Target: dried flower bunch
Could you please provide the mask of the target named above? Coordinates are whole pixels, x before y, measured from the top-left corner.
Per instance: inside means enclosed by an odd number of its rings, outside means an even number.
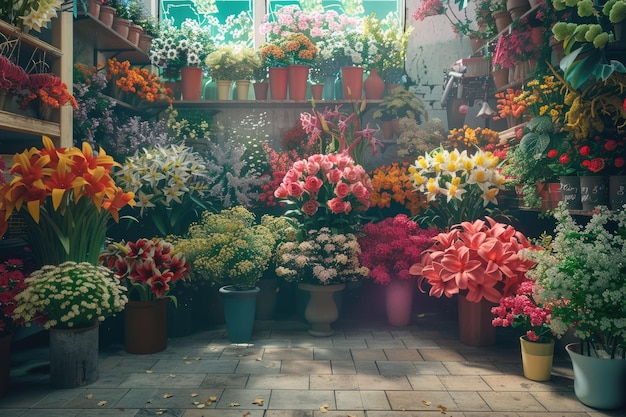
[[[47,265],[36,271],[24,280],[25,289],[14,297],[17,304],[13,314],[15,320],[24,321],[26,326],[30,326],[32,322],[41,325],[46,329],[54,328],[58,329],[85,328],[103,321],[108,317],[123,310],[127,300],[126,289],[114,275],[111,270],[102,266],[95,266],[86,262],[79,263],[68,261],[57,266]]]

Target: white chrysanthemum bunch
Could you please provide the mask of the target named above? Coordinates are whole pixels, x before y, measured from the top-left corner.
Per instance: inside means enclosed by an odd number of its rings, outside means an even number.
[[[14,319],[25,321],[28,327],[32,322],[42,325],[47,329],[85,328],[103,321],[108,317],[122,310],[127,302],[126,289],[119,281],[111,270],[102,266],[95,266],[86,262],[79,263],[68,261],[57,266],[47,265],[32,273],[30,277],[25,280],[26,288],[15,296],[17,306],[14,313]]]
[[[626,204],[622,209],[611,212],[605,207],[599,207],[584,227],[576,223],[562,203],[553,213],[557,222],[554,238],[545,249],[521,251],[522,257],[537,262],[536,267],[526,273],[528,277],[535,280],[539,289],[536,298],[552,311],[549,327],[559,337],[572,328],[575,336],[585,341],[582,345],[590,348],[586,355],[604,357],[621,357],[626,347],[626,253]]]
[[[175,69],[187,66],[197,67],[204,65],[205,58],[214,50],[214,44],[212,39],[211,28],[207,26],[202,26],[196,21],[187,18],[182,24],[180,28],[175,27],[171,21],[167,20],[161,21],[160,26],[159,36],[153,40],[149,54],[152,64],[164,68],[171,68]]]
[[[356,235],[350,233],[346,234],[333,233],[329,228],[322,228],[318,230],[309,230],[302,241],[289,241],[281,244],[278,249],[276,274],[288,281],[327,285],[356,281],[369,275],[369,269],[361,265],[359,261],[359,255],[361,251]]]

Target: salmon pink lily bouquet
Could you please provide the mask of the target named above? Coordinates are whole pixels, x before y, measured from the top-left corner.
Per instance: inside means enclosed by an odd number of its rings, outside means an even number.
[[[10,181],[0,185],[0,238],[6,231],[9,217],[15,212],[23,212],[28,229],[29,241],[35,260],[40,265],[58,265],[67,260],[96,264],[103,244],[109,219],[119,220],[118,212],[123,206],[135,204],[133,193],[124,191],[116,185],[111,175],[113,167],[120,166],[100,148],[99,152],[94,152],[89,144],[83,143],[82,148],[56,148],[50,138],[43,136],[43,149],[31,148],[13,156],[14,162],[9,172],[14,178]]]
[[[100,261],[115,273],[128,288],[131,299],[142,301],[147,301],[169,297],[176,301],[173,296],[167,295],[172,285],[179,280],[184,280],[190,273],[190,267],[183,254],[178,251],[174,245],[162,239],[151,239],[141,238],[134,242],[121,242],[109,244],[100,257]]]
[[[297,160],[286,174],[274,193],[275,197],[294,207],[287,214],[297,218],[309,230],[327,227],[342,229],[351,229],[358,220],[359,214],[367,210],[370,205],[370,195],[372,188],[371,180],[362,166],[356,165],[351,157],[346,154],[315,154],[306,159]]]
[[[457,294],[464,293],[470,302],[480,302],[483,298],[497,304],[503,296],[514,294],[520,284],[524,281],[526,272],[536,264],[532,261],[523,259],[518,255],[519,251],[532,246],[525,236],[510,225],[499,223],[487,216],[485,220],[477,220],[473,222],[466,222],[453,226],[449,231],[441,233],[435,237],[433,246],[427,250],[420,262],[413,265],[409,270],[411,274],[418,275],[418,285],[420,289],[425,281],[431,285],[430,295],[439,298],[443,295],[450,298]]]

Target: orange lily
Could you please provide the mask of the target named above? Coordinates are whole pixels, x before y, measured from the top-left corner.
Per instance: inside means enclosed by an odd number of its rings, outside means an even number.
[[[118,186],[116,191],[112,198],[105,197],[103,201],[102,206],[105,210],[109,211],[117,223],[119,220],[119,216],[118,211],[126,205],[130,205],[132,208],[136,203],[134,200],[134,192],[125,192]]]

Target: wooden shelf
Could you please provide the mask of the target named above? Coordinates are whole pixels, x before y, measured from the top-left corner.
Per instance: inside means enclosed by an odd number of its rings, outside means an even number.
[[[121,36],[111,28],[105,25],[98,19],[88,14],[77,16],[74,22],[74,36],[81,39],[91,45],[96,52],[100,52],[104,54],[109,58],[116,58],[120,61],[128,60],[134,65],[148,65],[151,63],[147,53],[131,42],[127,39]]]
[[[0,20],[0,32],[10,38],[19,39],[20,41],[37,49],[52,55],[55,57],[59,57],[63,56],[63,52],[59,49],[40,39],[34,36],[24,32],[16,27],[4,21]]]
[[[56,138],[60,137],[61,132],[59,123],[49,122],[5,111],[0,111],[0,126],[5,130],[21,133],[35,135],[46,135]]]

